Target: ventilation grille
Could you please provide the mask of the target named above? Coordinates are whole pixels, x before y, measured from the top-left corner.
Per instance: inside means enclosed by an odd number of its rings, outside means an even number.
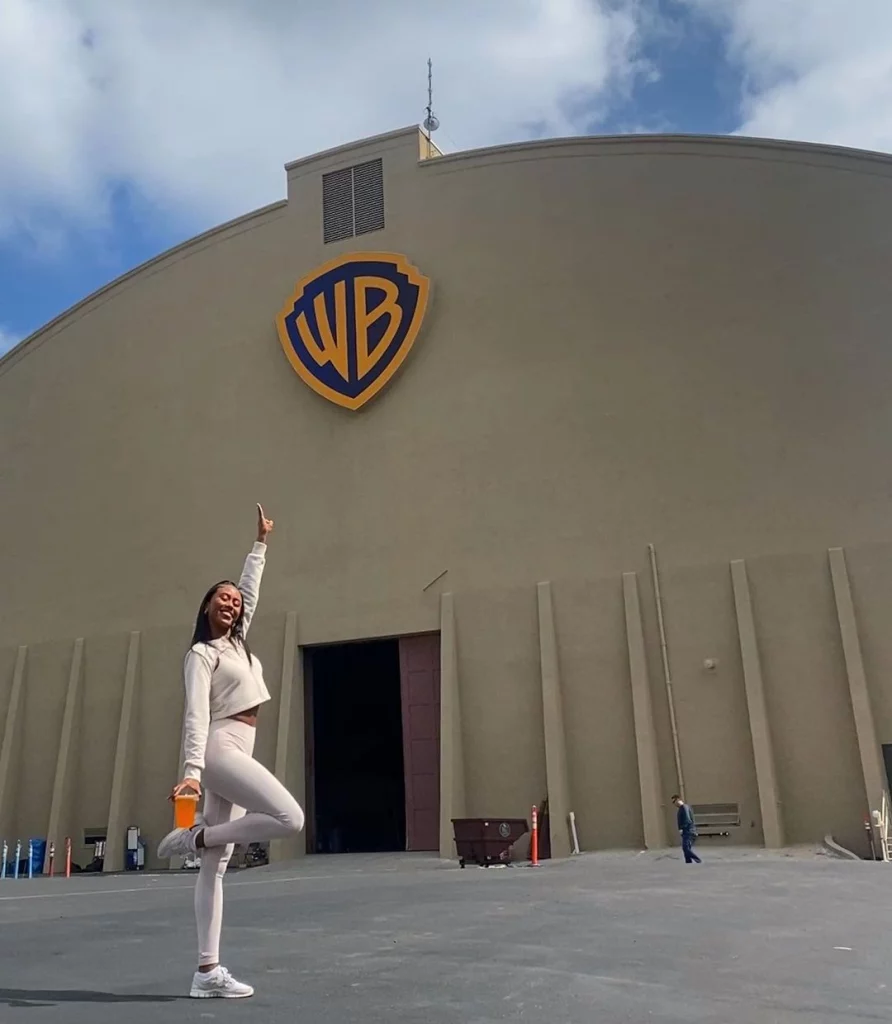
[[[740,822],[739,804],[735,803],[714,803],[706,804],[691,805],[696,825],[713,826],[738,826]]]
[[[353,167],[354,212],[356,236],[384,229],[383,162],[379,159]]]
[[[384,214],[383,168],[381,158],[323,175],[323,226],[324,242],[329,243],[380,230],[385,227]]]
[[[353,167],[323,175],[323,221],[324,239],[326,243],[353,237],[354,231],[353,198]]]

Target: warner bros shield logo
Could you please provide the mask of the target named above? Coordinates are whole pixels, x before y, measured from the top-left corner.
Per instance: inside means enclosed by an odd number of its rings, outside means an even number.
[[[303,381],[318,394],[346,409],[357,411],[390,381],[413,347],[425,316],[429,295],[429,280],[401,255],[375,252],[349,254],[332,260],[301,280],[277,318],[278,336],[289,362]]]

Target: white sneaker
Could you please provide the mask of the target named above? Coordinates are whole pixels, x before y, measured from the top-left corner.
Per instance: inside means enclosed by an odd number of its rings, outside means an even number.
[[[253,996],[254,990],[251,986],[239,982],[223,967],[219,965],[211,972],[195,972],[190,993],[190,998],[247,998]]]
[[[157,855],[160,860],[167,860],[175,856],[184,856],[196,854],[195,837],[201,827],[195,826],[191,829],[175,829],[162,839],[158,846]]]

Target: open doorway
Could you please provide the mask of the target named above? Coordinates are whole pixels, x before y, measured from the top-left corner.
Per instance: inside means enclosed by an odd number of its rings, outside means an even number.
[[[306,653],[308,751],[311,783],[310,852],[329,853],[405,851],[406,828],[400,660],[399,641],[387,640],[310,648]]]
[[[342,852],[437,851],[440,846],[440,634],[428,633],[383,640],[357,642],[305,649],[306,740],[307,762],[307,852]]]

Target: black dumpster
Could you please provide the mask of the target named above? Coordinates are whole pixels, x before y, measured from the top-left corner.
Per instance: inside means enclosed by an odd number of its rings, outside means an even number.
[[[485,867],[500,861],[500,856],[521,836],[530,830],[526,819],[502,818],[461,818],[452,820],[454,831],[454,839],[461,869],[469,862]]]

